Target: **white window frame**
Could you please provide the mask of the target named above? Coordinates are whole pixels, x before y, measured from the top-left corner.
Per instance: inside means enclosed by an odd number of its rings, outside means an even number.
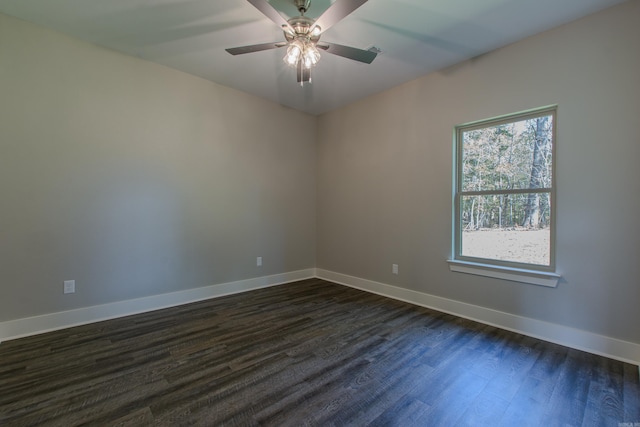
[[[561,276],[555,272],[556,266],[555,240],[556,232],[556,166],[557,162],[556,153],[557,105],[544,107],[506,115],[490,119],[477,121],[456,126],[454,132],[453,220],[452,257],[448,261],[451,271],[495,278],[550,287],[556,287]],[[551,206],[550,217],[550,262],[549,266],[466,256],[462,256],[462,225],[460,208],[462,196],[506,194],[528,194],[533,192],[549,194]],[[465,179],[462,175],[463,145],[462,137],[464,132],[525,120],[537,118],[545,116],[552,116],[552,157],[551,188],[474,191],[463,191],[462,186]]]

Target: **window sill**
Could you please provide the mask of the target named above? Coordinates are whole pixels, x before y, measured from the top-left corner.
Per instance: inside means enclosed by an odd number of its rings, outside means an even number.
[[[555,273],[499,266],[456,260],[448,260],[450,271],[489,277],[518,282],[532,284],[542,286],[556,288],[561,276]]]

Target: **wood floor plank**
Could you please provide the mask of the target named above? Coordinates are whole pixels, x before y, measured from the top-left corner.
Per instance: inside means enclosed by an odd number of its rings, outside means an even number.
[[[487,380],[472,373],[461,371],[456,377],[454,381],[443,388],[439,396],[430,406],[427,416],[429,420],[434,425],[441,425],[446,426],[459,424],[458,423],[466,410],[476,399],[486,387]]]
[[[613,425],[620,422],[625,419],[623,404],[623,365],[606,358],[598,358],[596,363],[593,367],[587,402],[584,416],[583,425],[592,426]]]
[[[513,398],[520,388],[523,381],[525,381],[529,373],[539,356],[542,343],[530,337],[523,336],[515,340],[510,342],[502,354],[500,363],[501,367],[497,375],[493,377],[487,387],[487,392],[489,392],[503,396],[508,399]]]
[[[456,424],[459,427],[495,426],[499,425],[508,407],[510,402],[500,396],[484,392],[481,392],[474,401],[470,403]]]
[[[430,419],[429,414],[430,407],[423,402],[406,396],[404,396],[393,405],[382,413],[382,414],[371,422],[371,426],[406,426],[419,425],[427,419]]]
[[[640,387],[636,386],[640,377],[640,367],[636,367],[630,364],[623,364],[623,390],[624,422],[628,423],[635,422],[640,422],[635,420],[640,420]]]
[[[78,425],[159,426],[203,425],[254,426],[497,426],[501,425],[564,426],[601,426],[640,422],[640,384],[637,367],[542,341],[453,316],[316,279],[297,282],[0,343],[0,426],[74,426]]]
[[[128,414],[122,417],[116,419],[111,423],[112,427],[135,427],[154,426],[154,419],[153,415],[148,407]]]
[[[561,366],[545,419],[544,425],[557,425],[580,426],[583,424],[584,414],[586,408],[593,366],[597,357],[583,352],[572,350],[568,350],[568,354]]]

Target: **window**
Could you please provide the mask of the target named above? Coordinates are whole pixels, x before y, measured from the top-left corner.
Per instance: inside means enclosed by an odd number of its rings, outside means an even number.
[[[546,107],[541,109],[458,126],[455,131],[456,151],[454,210],[454,258],[451,263],[459,265],[475,265],[485,272],[492,267],[508,274],[523,273],[550,272],[555,269],[554,244],[554,217],[555,201],[554,168],[556,107]],[[550,276],[559,277],[554,274],[547,275],[541,274],[542,278]]]

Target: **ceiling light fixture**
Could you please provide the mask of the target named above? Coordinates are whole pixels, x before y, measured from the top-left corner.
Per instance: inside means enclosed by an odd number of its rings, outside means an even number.
[[[286,54],[283,59],[286,64],[297,69],[300,85],[303,86],[305,82],[311,83],[310,69],[314,67],[320,59],[321,55],[316,45],[319,40],[322,31],[320,27],[316,25],[314,20],[309,18],[304,15],[309,5],[309,1],[298,1],[296,4],[301,15],[288,20],[286,25],[282,26],[288,45]]]
[[[283,59],[286,64],[303,72],[309,72],[309,70],[317,64],[320,58],[320,53],[315,44],[310,40],[303,37],[297,37],[289,43],[286,54]],[[304,79],[301,79],[300,84],[304,85]],[[311,79],[309,75],[309,83],[311,83]]]
[[[347,16],[368,0],[335,0],[329,8],[316,20],[304,16],[310,5],[310,0],[292,0],[301,15],[287,20],[266,0],[246,0],[283,29],[286,42],[272,42],[226,49],[227,52],[233,55],[238,55],[283,47],[287,47],[285,55],[283,59],[286,64],[297,70],[297,80],[302,86],[306,82],[311,82],[311,69],[317,64],[321,57],[319,48],[329,53],[363,63],[370,64],[375,58],[378,52],[372,51],[367,51],[334,43],[319,42],[322,33]]]

